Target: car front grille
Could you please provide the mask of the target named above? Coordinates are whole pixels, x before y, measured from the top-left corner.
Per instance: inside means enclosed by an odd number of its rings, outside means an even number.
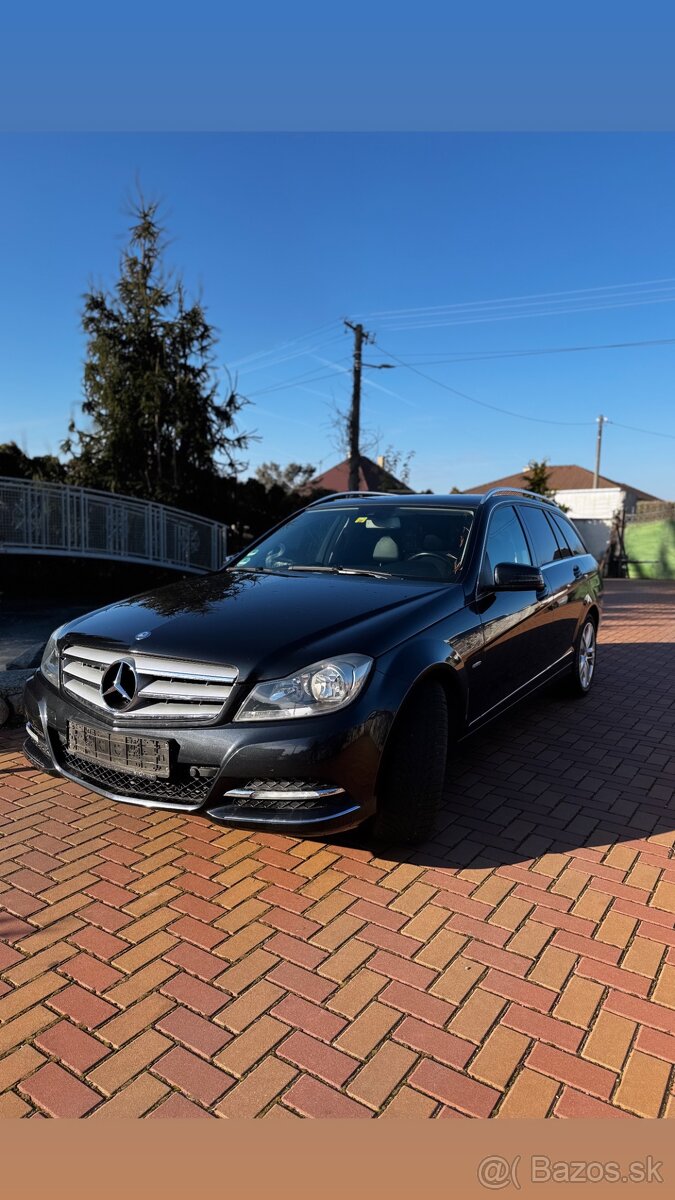
[[[238,668],[131,652],[127,653],[78,643],[67,646],[62,653],[62,687],[64,692],[112,719],[174,723],[204,723],[213,721],[222,713],[238,677]],[[106,672],[113,663],[125,663],[131,666],[136,676],[136,694],[132,705],[115,709],[103,699],[101,683]]]
[[[184,777],[170,780],[143,775],[134,775],[105,766],[61,748],[56,756],[63,769],[84,785],[129,798],[192,806],[199,803],[207,797],[213,784],[213,778],[191,778],[186,768]]]

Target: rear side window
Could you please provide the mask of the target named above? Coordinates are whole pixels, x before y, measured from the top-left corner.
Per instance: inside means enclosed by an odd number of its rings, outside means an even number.
[[[513,507],[509,505],[498,506],[492,514],[489,525],[481,574],[481,582],[484,586],[491,587],[494,580],[494,569],[500,563],[517,563],[531,565],[531,558],[521,524]]]
[[[573,555],[582,555],[587,553],[586,549],[582,542],[580,537],[570,522],[561,514],[553,511],[550,515],[556,526],[560,530],[566,541]]]
[[[559,557],[559,549],[557,540],[543,510],[529,506],[519,506],[519,510],[531,539],[534,549],[536,563],[541,566],[554,561]]]
[[[556,561],[568,558],[572,556],[572,552],[565,537],[561,528],[554,519],[553,513],[546,512],[546,517],[555,537],[558,547],[554,557]]]

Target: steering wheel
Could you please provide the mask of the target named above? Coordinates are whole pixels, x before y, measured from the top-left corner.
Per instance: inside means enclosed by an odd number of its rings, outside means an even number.
[[[412,555],[408,561],[413,561],[416,559],[430,557],[441,561],[446,567],[448,564],[446,559],[451,558],[455,564],[457,561],[457,557],[449,552],[422,551]]]
[[[438,552],[428,551],[422,551],[413,555],[407,561],[411,562],[423,558],[429,558],[434,559],[437,563],[442,564],[444,577],[447,573],[449,568],[452,569],[452,564],[448,563],[448,559],[452,559],[455,565],[457,561],[456,557],[448,552],[447,554]]]

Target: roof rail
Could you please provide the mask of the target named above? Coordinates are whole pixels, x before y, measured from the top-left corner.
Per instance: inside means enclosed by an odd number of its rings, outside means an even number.
[[[386,492],[363,490],[355,491],[334,492],[310,502],[307,508],[330,501],[352,497],[359,498],[394,496],[409,496],[415,494],[410,492]]]
[[[497,487],[491,489],[482,496],[481,505],[490,498],[496,495],[505,494],[513,494],[535,499],[542,502],[548,503],[558,508],[557,502],[554,498],[523,489],[512,487]]]

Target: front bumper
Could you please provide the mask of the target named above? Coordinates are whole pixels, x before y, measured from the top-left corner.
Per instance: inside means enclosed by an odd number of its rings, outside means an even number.
[[[360,824],[374,813],[376,784],[382,751],[395,712],[384,704],[383,677],[375,671],[364,693],[351,705],[339,712],[306,719],[250,725],[228,724],[187,728],[168,728],[107,721],[64,696],[37,673],[26,684],[25,697],[28,737],[24,747],[26,754],[40,769],[55,772],[109,798],[126,803],[189,813],[198,812],[222,824],[300,833],[340,832]],[[133,774],[71,755],[66,746],[69,721],[78,721],[98,729],[147,738],[168,739],[171,745],[171,772],[168,781]]]

